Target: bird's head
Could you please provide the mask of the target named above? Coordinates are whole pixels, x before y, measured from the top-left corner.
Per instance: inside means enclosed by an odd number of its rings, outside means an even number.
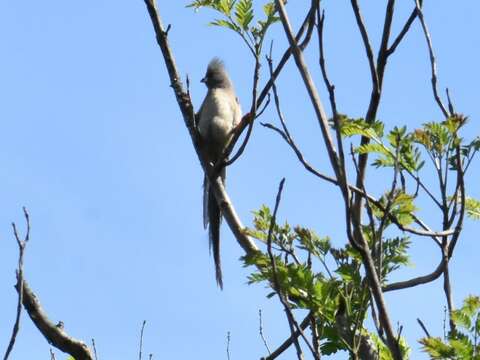
[[[232,86],[230,80],[226,71],[223,63],[220,59],[215,57],[210,62],[207,68],[206,73],[204,77],[201,81],[210,89],[217,88],[228,88]]]

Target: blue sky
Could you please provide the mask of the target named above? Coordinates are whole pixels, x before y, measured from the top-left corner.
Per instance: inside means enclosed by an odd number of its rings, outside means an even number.
[[[284,340],[289,330],[276,300],[266,298],[267,291],[260,286],[246,286],[247,271],[238,260],[242,251],[225,225],[221,233],[225,291],[218,291],[201,216],[202,173],[175,100],[143,1],[101,0],[78,2],[53,1],[35,2],[0,2],[1,79],[0,94],[0,162],[2,170],[0,220],[0,348],[5,348],[13,324],[16,299],[13,283],[18,251],[9,226],[13,220],[23,229],[22,205],[30,211],[32,232],[25,259],[26,277],[52,319],[63,321],[70,335],[88,341],[95,338],[100,359],[124,359],[137,357],[139,326],[147,319],[143,350],[157,358],[197,358],[226,359],[226,333],[231,331],[231,359],[258,358],[266,353],[258,333],[258,310],[263,309],[264,332],[272,348]],[[314,228],[321,235],[329,235],[337,246],[345,243],[340,192],[307,174],[277,135],[257,125],[250,143],[242,158],[229,171],[228,189],[243,223],[251,224],[251,212],[264,203],[272,205],[280,178],[287,177],[279,219]],[[425,15],[429,24],[438,61],[440,88],[449,87],[458,111],[471,117],[465,137],[480,135],[478,96],[480,35],[476,19],[480,6],[476,1],[426,1]],[[199,82],[211,57],[223,57],[244,109],[250,107],[252,62],[249,53],[234,33],[206,25],[215,15],[208,11],[195,12],[184,8],[186,1],[158,1],[164,22],[172,25],[169,36],[180,72],[190,76],[193,102],[198,108],[206,90]],[[406,124],[411,129],[442,117],[431,96],[428,53],[417,23],[388,64],[379,118],[389,127]],[[349,1],[326,1],[326,51],[330,77],[336,86],[339,110],[353,117],[364,116],[370,92],[369,72]],[[400,322],[414,353],[411,359],[426,359],[415,340],[423,335],[415,319],[421,317],[432,334],[441,335],[444,299],[440,280],[422,287],[386,295],[394,324]],[[278,82],[283,112],[307,158],[322,171],[329,172],[322,139],[294,63],[288,65]],[[480,293],[478,278],[478,223],[467,222],[451,266],[455,304],[459,304],[468,293]],[[49,358],[49,346],[25,315],[12,359]],[[413,267],[398,272],[396,280],[430,272],[438,262],[438,252],[427,239],[413,239]],[[373,1],[361,2],[374,47],[378,46],[384,8]],[[325,104],[327,99],[318,70],[316,44],[305,53]],[[472,196],[480,198],[478,184],[480,163],[475,161],[466,182]],[[413,2],[399,2],[393,34],[397,33],[413,6]],[[287,42],[279,24],[272,29],[275,57],[282,53]],[[293,24],[298,27],[306,0],[288,6]],[[424,202],[420,213],[438,229],[431,204]],[[369,176],[372,192],[381,190],[383,176]],[[261,121],[277,122],[273,110],[265,113]],[[264,65],[262,83],[267,79]]]

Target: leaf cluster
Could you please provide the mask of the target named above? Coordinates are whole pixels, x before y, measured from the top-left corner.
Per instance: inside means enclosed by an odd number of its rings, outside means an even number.
[[[255,17],[253,0],[196,0],[186,6],[196,10],[203,8],[209,8],[214,10],[222,16],[214,20],[209,23],[210,25],[217,26],[229,29],[240,35],[255,56],[260,55],[262,47],[268,28],[280,19],[276,14],[276,8],[274,2],[270,1],[263,5],[263,15],[261,19],[254,21]]]
[[[370,302],[370,297],[361,268],[361,255],[349,245],[339,248],[332,247],[329,237],[320,237],[311,229],[301,226],[291,226],[286,222],[282,224],[276,223],[272,224],[272,214],[268,206],[262,206],[258,211],[254,211],[253,228],[246,230],[249,235],[266,243],[270,237],[274,267],[269,254],[260,252],[242,258],[245,266],[255,266],[255,270],[248,277],[249,284],[264,283],[272,290],[267,296],[272,297],[280,293],[287,299],[292,309],[304,309],[314,313],[320,340],[322,354],[331,354],[344,349],[352,353],[358,347],[356,334],[365,330],[363,325]],[[385,275],[408,263],[407,251],[409,243],[408,238],[394,238],[386,241],[383,247],[383,266]],[[399,195],[399,204],[394,209],[401,209],[402,196]]]
[[[449,334],[448,338],[444,340],[438,337],[425,337],[420,340],[423,350],[429,355],[431,359],[460,360],[480,360],[480,345],[478,341],[480,337],[480,297],[476,296],[469,296],[464,300],[463,305],[460,309],[453,311],[451,318],[459,330],[458,329]]]

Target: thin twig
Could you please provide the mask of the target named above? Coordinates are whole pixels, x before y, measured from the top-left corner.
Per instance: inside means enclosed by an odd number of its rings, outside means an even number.
[[[252,92],[252,99],[251,106],[249,114],[249,120],[247,132],[245,137],[237,152],[233,155],[231,159],[223,162],[222,166],[229,166],[233,164],[243,153],[249,141],[253,128],[254,122],[257,116],[257,95],[258,85],[259,79],[260,65],[259,55],[256,55],[255,60],[254,75],[253,79]],[[229,153],[224,153],[223,158],[226,159],[229,155]],[[226,151],[229,151],[229,147],[227,147]]]
[[[272,352],[269,356],[261,358],[261,360],[274,360],[290,347],[296,339],[300,336],[300,332],[299,331],[295,331],[291,336],[280,345],[277,349]],[[309,313],[300,324],[300,329],[304,330],[308,327],[312,319],[314,318],[313,313]]]
[[[335,95],[335,87],[329,79],[326,67],[324,47],[324,38],[323,36],[324,32],[325,14],[323,10],[321,14],[319,7],[317,10],[317,33],[319,44],[319,62],[324,82],[328,92],[331,110],[336,132],[337,146],[339,154],[339,164],[344,183],[348,183],[347,178],[345,164],[345,158],[340,126]]]
[[[396,49],[410,29],[411,26],[416,18],[418,14],[417,9],[415,8],[407,20],[402,29],[397,36],[387,51],[387,56],[389,56],[394,53]],[[422,1],[419,2],[422,3]]]
[[[276,217],[279,206],[281,200],[281,196],[285,182],[285,178],[283,178],[279,185],[275,203],[274,209],[270,223],[267,240],[267,251],[269,256],[273,274],[272,279],[274,289],[278,296],[285,310],[291,333],[293,337],[295,330],[294,324],[295,320],[291,312],[288,302],[285,297],[280,288],[278,278],[277,272],[276,263],[272,250],[272,235],[276,222]],[[293,342],[296,350],[297,356],[299,360],[303,360],[303,353],[300,345],[298,341],[298,338],[294,338]]]
[[[259,333],[265,347],[269,355],[271,355],[271,352],[265,337],[263,331],[262,313],[262,311],[263,310],[259,309]]]
[[[95,341],[92,337],[91,341],[92,343],[92,347],[94,352],[94,356],[95,360],[98,360],[97,352],[96,347]]]
[[[285,33],[292,48],[295,61],[306,88],[320,126],[331,165],[339,182],[342,183],[343,178],[340,173],[340,169],[338,165],[338,157],[336,151],[329,129],[328,119],[314,83],[305,61],[303,54],[296,41],[293,35],[291,27],[283,2],[279,0],[274,1],[279,9],[280,18],[281,18]]]
[[[420,318],[417,318],[417,321],[428,338],[432,337],[431,336],[426,327]]]
[[[19,236],[15,223],[12,223],[13,232],[19,249],[18,265],[17,270],[17,288],[21,290],[18,292],[18,296],[15,322],[12,330],[12,334],[7,348],[3,359],[7,360],[10,354],[13,349],[20,326],[23,298],[23,283],[24,279],[23,272],[23,261],[24,253],[25,249],[30,237],[30,222],[29,215],[25,207],[23,207],[23,210],[27,228],[23,241]]]
[[[437,84],[437,65],[430,34],[424,18],[422,7],[419,0],[415,0],[415,4],[418,15],[428,47],[431,69],[431,81],[433,93],[436,102],[441,111],[447,119],[450,115],[442,101],[438,93]]]
[[[272,250],[272,233],[276,223],[276,216],[279,206],[284,185],[285,179],[283,178],[280,183],[277,194],[274,210],[270,224],[267,241],[267,248],[272,268],[274,289],[276,292],[283,306],[286,313],[292,335],[293,335],[295,331],[299,331],[302,338],[313,355],[314,359],[320,360],[315,351],[303,332],[303,331],[296,320],[292,312],[285,295],[282,291],[279,284],[275,259]],[[303,354],[297,339],[294,342],[299,359],[303,359]]]
[[[229,330],[227,333],[227,341],[226,350],[227,356],[227,360],[230,360],[230,350],[231,334]]]
[[[362,39],[366,53],[370,70],[370,73],[373,87],[372,92],[379,92],[380,90],[378,75],[375,63],[373,48],[370,41],[363,17],[361,13],[359,5],[357,0],[351,0],[352,7],[355,17]]]
[[[146,324],[146,320],[144,320],[141,327],[139,343],[139,354],[138,359],[141,360],[142,360],[143,341],[144,329]]]

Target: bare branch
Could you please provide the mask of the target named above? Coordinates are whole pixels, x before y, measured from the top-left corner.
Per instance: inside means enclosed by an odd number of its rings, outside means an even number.
[[[329,129],[328,119],[325,112],[316,88],[307,67],[301,50],[296,42],[292,32],[291,26],[283,3],[281,0],[276,0],[275,2],[279,10],[280,18],[281,18],[285,33],[292,48],[295,61],[309,95],[310,99],[315,111],[322,133],[327,150],[331,165],[334,171],[336,176],[340,183],[345,179],[339,166],[338,158],[336,152]]]
[[[259,333],[265,347],[269,355],[271,354],[271,352],[265,337],[263,331],[262,311],[260,308],[259,310]]]
[[[19,288],[16,312],[16,317],[14,325],[12,330],[12,334],[3,359],[7,360],[10,354],[13,349],[20,326],[23,298],[24,297],[23,290],[23,283],[24,279],[23,270],[23,262],[24,252],[28,241],[30,237],[30,222],[29,215],[25,207],[23,207],[23,210],[27,228],[25,236],[23,241],[19,236],[15,223],[12,223],[13,232],[19,249],[18,265],[17,270],[17,282],[16,287]]]
[[[280,289],[278,279],[275,259],[272,250],[272,233],[275,226],[277,213],[285,180],[284,177],[280,182],[278,190],[274,209],[270,223],[267,240],[267,250],[272,268],[273,278],[272,280],[274,288],[281,302],[284,307],[292,336],[293,336],[295,329],[293,323],[294,320],[291,313],[288,303]],[[294,338],[293,342],[296,348],[297,356],[299,360],[303,360],[303,353],[297,338]]]
[[[322,74],[323,79],[326,87],[329,94],[329,98],[333,121],[334,121],[337,141],[337,145],[339,154],[339,165],[342,169],[345,179],[345,183],[348,182],[346,178],[345,161],[344,149],[341,134],[336,101],[335,94],[335,87],[329,79],[326,67],[325,57],[324,50],[324,36],[323,38],[324,31],[325,14],[323,10],[320,16],[320,9],[317,9],[317,33],[319,44],[319,62]]]
[[[351,0],[352,7],[358,27],[360,31],[362,39],[365,49],[369,65],[372,82],[372,93],[379,93],[380,89],[379,80],[374,58],[373,47],[372,47],[360,9],[358,2],[358,0]]]
[[[229,330],[227,333],[227,343],[226,350],[227,356],[227,360],[230,360],[230,350],[231,334]]]
[[[23,305],[28,314],[35,325],[49,343],[64,352],[69,354],[77,360],[94,360],[90,350],[84,342],[75,339],[67,334],[64,330],[60,322],[58,326],[51,322],[42,307],[37,297],[30,288],[25,279],[23,280]],[[17,292],[21,292],[21,289],[17,287]]]
[[[146,324],[146,320],[144,320],[142,324],[141,329],[139,343],[139,354],[138,359],[141,360],[142,360],[143,341],[143,339],[144,329]]]
[[[419,0],[415,0],[415,4],[418,15],[428,47],[429,54],[431,67],[431,81],[433,93],[436,102],[445,117],[449,117],[450,115],[442,101],[439,96],[437,86],[437,69],[436,60],[434,52],[430,34],[424,18],[423,12],[421,4]]]
[[[420,318],[417,318],[417,322],[418,322],[422,329],[425,333],[427,337],[431,337],[429,332],[428,331],[426,327]]]
[[[92,341],[92,346],[94,354],[94,356],[95,360],[98,360],[97,352],[96,347],[95,341],[92,337],[91,343]]]
[[[415,8],[407,20],[402,29],[397,36],[387,51],[387,56],[389,56],[394,53],[396,49],[410,29],[411,26],[416,18],[418,14],[417,9]],[[422,2],[424,1],[420,1],[420,5]]]
[[[268,93],[269,93],[273,83],[283,69],[284,65],[286,64],[292,53],[292,48],[290,45],[286,51],[285,51],[283,55],[270,78],[260,93],[258,99],[257,108],[263,102]],[[311,17],[311,11],[309,11],[295,37],[296,43],[298,43],[306,29],[310,27]],[[310,39],[307,35],[302,43],[305,48],[306,44],[306,39]]]
[[[274,360],[290,347],[293,343],[300,335],[300,331],[297,330],[275,350],[268,356],[266,357],[261,358],[261,360]],[[312,319],[314,319],[313,314],[309,313],[300,324],[300,329],[305,330],[309,325]]]
[[[404,281],[397,282],[386,285],[383,287],[383,291],[385,292],[403,289],[409,288],[428,283],[433,281],[439,278],[442,274],[445,267],[445,263],[442,257],[441,262],[433,272],[427,275],[417,277]]]
[[[229,160],[223,162],[222,166],[229,166],[235,162],[243,153],[246,147],[251,135],[253,127],[254,122],[256,118],[257,110],[257,91],[259,78],[260,64],[259,55],[256,55],[252,90],[252,101],[250,110],[249,115],[249,120],[247,133],[243,141],[236,154]],[[224,159],[228,159],[230,148],[231,147],[227,146],[226,151],[223,156]]]

